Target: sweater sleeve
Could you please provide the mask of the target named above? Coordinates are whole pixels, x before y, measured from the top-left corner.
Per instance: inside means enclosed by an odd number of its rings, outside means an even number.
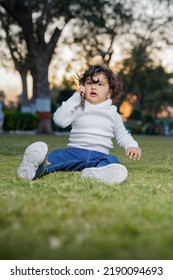
[[[131,147],[137,148],[140,149],[137,142],[134,139],[131,135],[126,129],[122,120],[121,116],[117,113],[116,117],[116,121],[114,129],[114,134],[116,141],[119,146],[124,148],[126,150]]]
[[[79,108],[81,102],[81,98],[79,93],[75,92],[66,102],[63,102],[61,106],[57,109],[53,115],[53,119],[56,125],[57,125],[64,128],[71,124],[76,117],[77,115],[77,108]]]

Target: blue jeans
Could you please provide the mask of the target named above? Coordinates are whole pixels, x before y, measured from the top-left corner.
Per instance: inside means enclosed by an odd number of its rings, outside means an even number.
[[[109,164],[115,163],[119,163],[119,162],[118,158],[112,155],[90,150],[78,148],[68,148],[64,149],[58,149],[48,154],[48,161],[50,163],[46,166],[45,173],[48,173],[56,171],[80,171],[86,168],[95,167],[100,167],[105,166]]]

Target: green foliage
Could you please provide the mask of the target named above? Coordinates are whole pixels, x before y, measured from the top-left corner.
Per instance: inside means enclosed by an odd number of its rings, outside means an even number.
[[[131,132],[129,133],[136,134],[144,134],[144,131],[143,133],[141,122],[139,122],[136,120],[132,120],[134,119],[127,121],[126,125],[126,129],[129,131]]]
[[[166,72],[162,65],[156,67],[156,65],[147,51],[148,41],[143,40],[141,41],[141,36],[140,39],[136,44],[132,50],[129,57],[123,61],[123,66],[120,72],[123,78],[125,87],[125,93],[128,97],[134,95],[137,97],[136,101],[134,105],[136,109],[141,111],[141,113],[147,113],[151,114],[155,116],[164,109],[168,107],[173,105],[172,84],[171,86],[170,79],[172,76],[172,74]]]
[[[0,161],[1,176],[0,189],[0,259],[40,259],[44,260],[75,259],[112,259],[145,260],[150,259],[163,260],[173,259],[173,229],[172,225],[173,215],[173,190],[172,186],[173,170],[172,137],[139,136],[135,138],[139,143],[143,153],[141,161],[131,161],[125,157],[124,151],[116,146],[112,152],[118,156],[122,164],[127,167],[129,174],[128,179],[120,185],[109,186],[93,181],[81,179],[79,172],[57,172],[44,176],[38,180],[30,182],[25,182],[16,178],[16,171],[26,146],[37,140],[48,142],[49,151],[67,146],[67,138],[39,135],[33,136],[1,135],[0,156],[4,159]]]
[[[141,120],[142,118],[142,112],[140,110],[134,109],[129,118],[129,119],[136,120]]]
[[[5,112],[5,115],[3,128],[5,131],[14,130],[33,130],[37,128],[38,124],[38,116],[30,113],[23,113],[16,111],[9,112],[11,111],[7,112]]]
[[[149,113],[145,113],[147,114],[144,114],[142,118],[144,123],[146,123],[146,122],[154,124],[155,122],[155,118]]]

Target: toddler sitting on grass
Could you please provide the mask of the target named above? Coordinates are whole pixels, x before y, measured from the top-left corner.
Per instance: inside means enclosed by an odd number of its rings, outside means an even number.
[[[141,151],[137,143],[125,128],[121,117],[117,111],[117,107],[111,103],[118,100],[122,93],[122,84],[121,79],[110,70],[107,66],[97,65],[93,65],[79,77],[80,88],[67,101],[62,103],[62,106],[57,109],[53,116],[55,124],[64,128],[71,125],[72,127],[67,148],[63,149],[58,149],[48,154],[48,148],[46,143],[40,141],[32,144],[25,150],[23,159],[17,171],[17,176],[25,180],[31,180],[36,179],[45,174],[57,171],[81,171],[81,177],[86,178],[93,178],[108,184],[118,184],[123,182],[128,177],[128,172],[125,166],[121,164],[116,156],[109,154],[109,150],[113,147],[112,139],[115,138],[118,145],[126,150],[126,154],[130,159],[139,160],[141,156]],[[81,96],[85,97],[81,105]]]

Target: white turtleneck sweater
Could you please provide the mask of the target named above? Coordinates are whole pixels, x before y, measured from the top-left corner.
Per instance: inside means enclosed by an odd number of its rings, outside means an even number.
[[[94,105],[89,103],[85,99],[85,107],[83,110],[80,106],[81,101],[81,97],[79,93],[75,92],[72,97],[67,100],[68,101],[62,103],[62,106],[57,109],[53,116],[53,119],[56,125],[65,128],[71,124],[72,128],[69,140],[68,147],[85,148],[83,149],[93,150],[104,153],[109,154],[109,150],[113,147],[112,139],[115,138],[118,145],[126,150],[130,147],[134,147],[138,148],[138,144],[128,132],[125,128],[121,117],[117,111],[117,107],[112,104],[112,100],[108,99],[102,103]]]

